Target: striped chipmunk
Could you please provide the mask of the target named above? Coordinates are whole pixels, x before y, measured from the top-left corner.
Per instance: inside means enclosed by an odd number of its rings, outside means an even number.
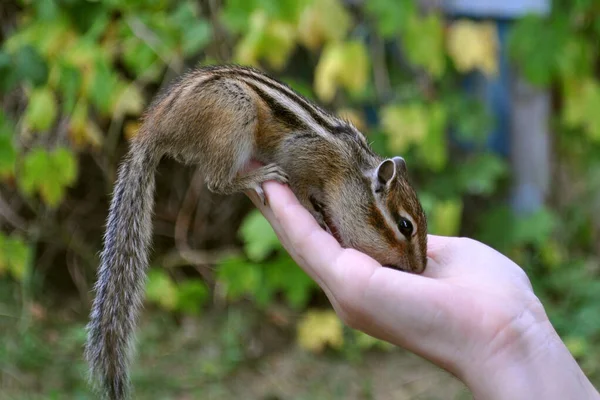
[[[235,66],[213,66],[198,69],[186,74],[156,98],[146,111],[139,132],[131,141],[128,154],[120,166],[111,202],[95,291],[96,295],[91,312],[85,354],[91,368],[91,377],[104,397],[113,400],[129,398],[129,367],[137,315],[142,304],[152,229],[155,170],[162,156],[169,156],[188,164],[198,164],[210,191],[227,194],[253,189],[266,202],[261,183],[272,180],[287,184],[322,227],[334,236],[341,245],[362,251],[387,267],[418,273],[426,267],[427,229],[426,218],[416,194],[408,180],[406,164],[402,156],[385,159],[374,153],[363,135],[350,123],[327,112],[279,82],[254,69]],[[251,169],[249,165],[257,162],[261,166]]]

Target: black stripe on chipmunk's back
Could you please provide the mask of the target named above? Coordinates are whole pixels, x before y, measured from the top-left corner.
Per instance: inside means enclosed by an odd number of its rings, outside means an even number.
[[[276,90],[289,98],[304,109],[311,117],[314,121],[324,128],[334,133],[337,123],[334,122],[337,118],[299,94],[286,84],[268,76],[258,70],[246,67],[236,66],[226,66],[219,68],[215,68],[212,72],[220,73],[233,76],[240,76],[255,80],[274,90]]]
[[[334,136],[345,136],[355,141],[363,150],[372,154],[372,150],[361,132],[351,128],[349,124],[338,117],[328,112],[318,105],[310,101],[283,82],[271,77],[256,69],[248,67],[228,65],[230,66],[223,66],[209,67],[212,72],[232,76],[240,76],[245,78],[244,82],[248,83],[247,79],[254,80],[264,85],[269,88],[277,91],[291,100],[300,107],[319,125],[330,132]],[[281,109],[286,106],[280,105]]]
[[[246,81],[245,82],[267,105],[277,119],[289,127],[293,129],[301,128],[306,129],[307,125],[293,112],[277,101],[278,100],[265,92],[254,84]]]

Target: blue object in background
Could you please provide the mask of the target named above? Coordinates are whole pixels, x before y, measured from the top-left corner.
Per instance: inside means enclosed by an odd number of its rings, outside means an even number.
[[[550,106],[548,93],[531,87],[511,67],[507,52],[507,38],[513,20],[526,14],[535,14],[548,15],[551,6],[549,0],[444,0],[443,8],[450,18],[467,18],[475,20],[491,20],[496,24],[499,44],[499,72],[496,77],[488,78],[478,73],[467,76],[463,83],[465,90],[479,96],[494,116],[495,122],[493,130],[489,133],[487,145],[490,150],[510,160],[514,180],[509,201],[516,214],[528,214],[536,211],[543,207],[550,181],[549,164],[549,143],[548,122]],[[458,143],[468,148],[470,143]]]
[[[479,73],[468,74],[463,83],[466,92],[480,94],[488,109],[495,118],[495,128],[489,133],[487,145],[489,149],[507,158],[510,154],[510,116],[511,102],[510,87],[511,83],[510,68],[507,51],[507,38],[513,19],[529,13],[535,13],[544,15],[550,13],[550,0],[444,0],[442,7],[450,17],[459,18],[469,18],[475,20],[491,20],[496,24],[498,36],[499,50],[498,58],[499,62],[498,76],[492,78],[488,78]],[[468,143],[459,143],[464,146],[469,147]]]
[[[550,0],[453,0],[444,0],[442,7],[448,14],[475,17],[502,19],[512,19],[530,13],[545,15],[550,12]]]
[[[502,20],[496,21],[499,45],[499,57],[498,74],[493,78],[489,78],[478,72],[471,73],[466,76],[463,82],[463,86],[466,92],[470,94],[479,94],[487,107],[488,111],[494,116],[494,126],[487,138],[487,145],[489,149],[505,157],[509,157],[510,149],[510,74],[507,53],[506,42],[510,21]],[[468,143],[459,143],[464,147],[470,147]]]

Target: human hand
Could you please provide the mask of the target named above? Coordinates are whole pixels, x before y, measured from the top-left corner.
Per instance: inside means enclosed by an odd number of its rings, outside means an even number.
[[[571,363],[581,372],[554,330],[524,271],[510,260],[489,247],[470,239],[428,236],[428,267],[421,276],[383,267],[370,257],[355,250],[342,248],[335,239],[321,228],[310,214],[297,200],[289,188],[272,182],[263,185],[270,205],[265,207],[250,194],[251,198],[272,225],[285,248],[299,265],[322,287],[341,319],[349,326],[412,351],[448,370],[466,383],[476,395],[480,394],[488,398],[530,398],[523,387],[530,376],[532,367],[550,360]],[[517,384],[519,396],[505,382],[510,377]],[[494,384],[482,384],[482,378],[502,386],[502,390]],[[544,381],[546,391],[556,380]]]

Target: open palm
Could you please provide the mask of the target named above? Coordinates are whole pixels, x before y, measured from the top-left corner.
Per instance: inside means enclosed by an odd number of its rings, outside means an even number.
[[[323,230],[297,200],[289,188],[273,182],[267,182],[264,186],[270,206],[265,206],[253,196],[249,194],[272,225],[284,246],[295,260],[324,290],[341,319],[349,326],[417,353],[451,372],[466,383],[476,379],[485,371],[496,371],[508,353],[512,361],[526,362],[551,342],[561,343],[551,325],[523,270],[509,259],[487,246],[472,239],[428,236],[428,266],[421,276],[384,267],[368,256],[355,250],[342,248],[333,237]],[[522,339],[532,335],[532,341]]]

